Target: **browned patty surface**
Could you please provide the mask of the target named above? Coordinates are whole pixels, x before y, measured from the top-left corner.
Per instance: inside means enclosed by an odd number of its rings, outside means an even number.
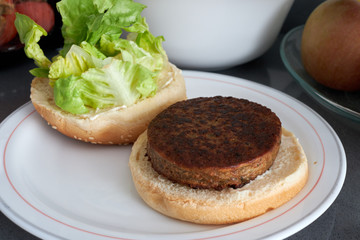
[[[271,166],[277,154],[281,139],[281,123],[278,117],[269,109],[259,104],[243,99],[218,96],[214,97],[200,97],[176,103],[165,110],[152,120],[148,128],[148,142],[147,151],[153,167],[158,173],[175,182],[188,185],[194,188],[210,188],[219,190],[229,187],[239,188],[264,172]]]

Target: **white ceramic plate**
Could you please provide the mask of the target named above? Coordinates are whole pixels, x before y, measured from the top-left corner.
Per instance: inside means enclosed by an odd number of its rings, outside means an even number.
[[[270,107],[280,118],[285,127],[295,133],[303,146],[309,162],[309,179],[303,190],[293,199],[279,208],[246,222],[230,225],[212,226],[187,223],[166,217],[150,209],[138,196],[132,182],[128,165],[128,158],[131,150],[131,146],[103,146],[84,143],[63,136],[50,127],[35,111],[30,103],[23,105],[0,124],[0,150],[1,154],[0,179],[0,203],[1,211],[17,224],[38,237],[48,239],[217,239],[278,239],[287,237],[304,228],[322,214],[332,203],[340,191],[345,178],[346,166],[346,158],[342,144],[333,129],[317,114],[305,105],[283,93],[265,86],[234,77],[194,71],[184,71],[189,97],[222,95],[249,99]]]

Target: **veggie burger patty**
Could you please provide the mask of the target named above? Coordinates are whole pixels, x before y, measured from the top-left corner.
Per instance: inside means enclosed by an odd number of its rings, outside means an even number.
[[[212,98],[201,97],[175,103],[155,117],[148,127],[148,137],[147,152],[154,170],[172,181],[187,185],[193,188],[207,188],[219,190],[229,187],[238,188],[249,182],[270,168],[277,155],[280,146],[282,129],[280,119],[269,109],[261,105],[244,99],[217,96]]]

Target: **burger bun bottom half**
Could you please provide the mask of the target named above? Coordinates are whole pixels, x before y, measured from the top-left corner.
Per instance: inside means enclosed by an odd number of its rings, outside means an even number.
[[[283,128],[280,148],[277,156],[271,168],[251,182],[242,187],[237,189],[229,188],[219,191],[210,189],[194,189],[187,186],[175,183],[160,175],[153,169],[146,153],[147,139],[147,132],[145,131],[137,140],[133,146],[129,162],[129,166],[131,171],[134,184],[138,193],[141,197],[150,207],[163,214],[173,218],[195,223],[204,224],[226,224],[239,222],[247,220],[263,214],[282,205],[292,199],[303,188],[307,181],[308,175],[308,166],[306,157],[300,144],[294,134]]]
[[[31,100],[38,113],[55,129],[68,137],[87,142],[98,144],[128,144],[133,143],[142,132],[146,130],[148,124],[157,114],[175,102],[186,99],[186,93],[185,82],[180,69],[169,63],[169,68],[161,77],[162,84],[155,96],[144,99],[128,107],[116,107],[98,110],[91,109],[89,113],[78,115],[72,114],[61,109],[55,104],[54,99],[53,89],[49,84],[49,79],[45,78],[34,78],[31,85]]]

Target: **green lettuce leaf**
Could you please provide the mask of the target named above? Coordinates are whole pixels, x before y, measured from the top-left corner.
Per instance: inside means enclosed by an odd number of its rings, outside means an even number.
[[[125,61],[113,59],[112,62],[101,69],[96,68],[92,68],[78,76],[70,76],[65,78],[61,78],[56,81],[54,86],[55,98],[55,103],[61,108],[75,114],[82,114],[88,112],[87,107],[98,109],[114,106],[129,106],[135,103],[140,99],[155,95],[157,88],[156,80],[154,78],[154,73],[139,64],[135,64]]]
[[[88,109],[85,105],[83,100],[81,96],[81,88],[78,87],[81,86],[81,77],[72,75],[67,77],[62,78],[55,82],[54,89],[54,94],[55,104],[64,110],[71,113],[76,114],[84,114],[90,111]]]
[[[32,19],[27,16],[22,14],[16,13],[15,25],[18,32],[21,43],[25,44],[24,49],[26,55],[30,58],[35,60],[35,64],[42,69],[46,69],[50,66],[51,62],[45,55],[38,43],[42,36],[47,36],[47,32],[39,25],[35,23]],[[44,71],[35,70],[33,72],[36,74]]]
[[[50,84],[54,89],[55,104],[64,110],[76,114],[83,114],[88,112],[90,108],[97,109],[118,106],[129,106],[144,98],[152,96],[156,93],[159,82],[158,75],[168,67],[166,53],[162,47],[163,37],[155,37],[150,31],[145,19],[141,17],[141,13],[145,6],[130,0],[61,0],[56,6],[62,17],[63,25],[61,30],[64,38],[64,46],[57,56],[50,60],[46,58],[38,43],[41,37],[47,35],[46,31],[29,18],[17,13],[16,24],[21,40],[25,45],[25,51],[28,57],[33,58],[38,67],[29,71],[35,76],[50,78]],[[122,38],[125,34],[127,39]]]
[[[130,32],[126,40],[112,35],[103,35],[100,40],[99,45],[100,43],[99,49],[103,52],[108,55],[114,56],[119,55],[117,56],[125,61],[129,61],[135,64],[140,64],[154,72],[160,71],[163,67],[165,61],[167,61],[167,55],[162,47],[162,43],[164,39],[162,36],[158,37],[153,36],[150,32],[147,24],[144,17],[140,19],[140,20],[131,26],[124,29],[128,32]]]
[[[57,8],[61,15],[63,23],[62,30],[62,34],[64,38],[64,46],[60,53],[64,56],[73,44],[79,45],[81,42],[85,41],[95,46],[103,35],[111,35],[115,34],[120,35],[123,31],[122,29],[130,26],[139,20],[141,11],[146,7],[131,0],[124,0],[120,1],[114,0],[109,0],[105,1],[99,0],[63,0],[57,3]]]
[[[93,59],[89,53],[79,46],[73,44],[71,48],[68,52],[65,57],[57,56],[50,67],[49,76],[50,79],[55,80],[61,78],[65,78],[71,75],[79,76],[90,68],[95,67],[95,63],[94,63]]]
[[[68,77],[72,75],[79,76],[86,71],[91,68],[101,68],[111,62],[111,58],[108,58],[103,54],[96,48],[86,42],[82,42],[81,47],[77,45],[73,45],[67,53],[65,57],[59,55],[55,57],[51,66],[50,67],[48,77],[51,81],[50,84],[53,85],[53,82],[60,78],[64,78]]]
[[[33,76],[47,78],[49,74],[49,68],[35,68],[33,69],[32,69],[29,71]]]
[[[80,44],[81,48],[82,48],[92,56],[101,60],[104,60],[106,57],[106,55],[105,55],[93,45],[92,45],[85,41],[84,41]]]
[[[127,38],[128,40],[132,40],[136,42],[138,46],[142,48],[153,55],[156,54],[160,54],[166,56],[166,53],[162,46],[162,43],[165,39],[161,36],[156,37],[149,31],[149,27],[147,23],[146,22],[145,18],[142,18],[142,19],[131,26],[127,28],[124,29],[129,32],[131,32],[130,33]]]

